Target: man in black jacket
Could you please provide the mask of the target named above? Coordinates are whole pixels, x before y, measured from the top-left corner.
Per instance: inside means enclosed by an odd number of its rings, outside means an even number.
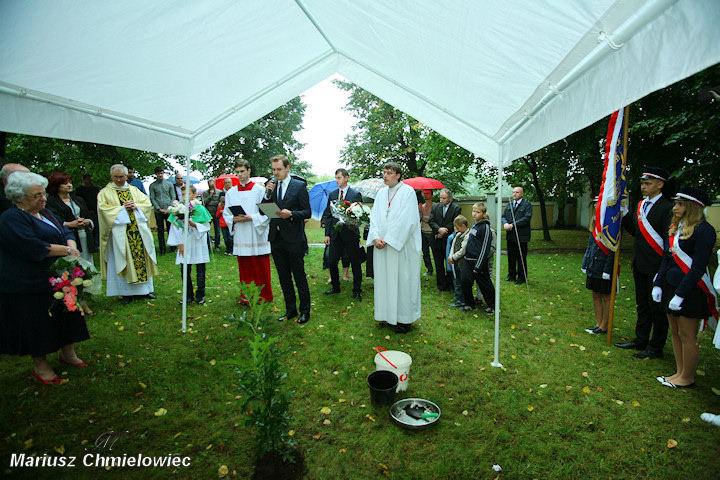
[[[323,222],[325,226],[325,235],[324,242],[329,248],[329,256],[328,261],[332,287],[325,294],[340,293],[340,281],[338,267],[338,263],[343,253],[346,253],[351,265],[353,274],[353,295],[356,301],[362,301],[361,293],[362,271],[359,242],[360,242],[358,226],[343,224],[338,230],[337,226],[340,220],[332,215],[331,204],[336,203],[342,207],[362,200],[362,195],[348,186],[349,174],[345,168],[336,169],[335,176],[339,189],[329,193],[328,204],[323,215]]]
[[[637,318],[635,338],[629,342],[614,344],[620,348],[641,350],[633,357],[640,358],[662,358],[668,330],[668,320],[660,304],[652,301],[651,295],[654,277],[657,273],[663,256],[663,249],[668,240],[668,232],[672,214],[673,202],[662,193],[662,189],[669,176],[668,172],[661,168],[649,166],[645,168],[641,177],[641,192],[646,198],[641,201],[624,217],[623,226],[634,238],[632,267],[635,286],[637,310]]]
[[[452,274],[448,272],[445,265],[446,257],[447,238],[454,230],[453,224],[454,220],[461,212],[461,207],[452,202],[452,194],[449,189],[443,188],[439,195],[440,202],[432,205],[429,222],[430,227],[432,228],[431,247],[434,259],[437,287],[438,291],[454,291]]]
[[[522,284],[526,282],[527,278],[527,258],[528,244],[531,238],[531,230],[530,226],[533,210],[532,204],[523,198],[524,192],[523,187],[517,186],[513,188],[512,195],[513,200],[506,205],[501,219],[504,229],[507,233],[506,237],[508,258],[508,276],[504,279],[507,281],[512,281],[516,284]]]
[[[271,251],[285,300],[286,312],[278,321],[288,320],[298,316],[293,278],[297,289],[300,302],[298,324],[306,323],[310,318],[311,301],[309,288],[304,268],[304,256],[306,243],[304,231],[304,221],[310,217],[311,209],[306,184],[291,177],[289,173],[290,166],[288,158],[284,155],[276,155],[270,159],[275,180],[267,183],[265,198],[271,202],[275,202],[280,209],[277,213],[280,218],[271,218],[268,238],[271,243]]]

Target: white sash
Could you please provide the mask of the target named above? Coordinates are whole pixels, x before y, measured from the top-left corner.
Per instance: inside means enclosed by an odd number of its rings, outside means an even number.
[[[664,242],[662,238],[654,229],[648,220],[643,207],[645,203],[649,201],[648,199],[644,199],[643,201],[638,203],[637,218],[638,224],[642,235],[648,243],[658,255],[662,256],[664,251]]]

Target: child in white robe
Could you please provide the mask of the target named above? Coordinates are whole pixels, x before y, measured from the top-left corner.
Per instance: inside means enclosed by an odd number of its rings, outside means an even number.
[[[195,301],[200,305],[205,305],[205,283],[206,265],[209,261],[208,234],[212,218],[209,212],[196,199],[196,190],[194,186],[190,186],[190,196],[191,216],[188,223],[188,233],[187,244],[184,243],[184,218],[173,213],[169,218],[171,225],[168,237],[167,246],[177,246],[176,257],[176,265],[180,265],[181,279],[183,274],[183,256],[186,255],[188,264],[187,275],[188,290],[187,303]],[[197,291],[193,292],[193,286],[191,277],[192,271],[192,265],[196,265]]]

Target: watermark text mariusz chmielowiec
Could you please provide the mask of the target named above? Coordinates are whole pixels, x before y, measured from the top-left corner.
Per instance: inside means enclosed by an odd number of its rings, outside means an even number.
[[[85,453],[80,456],[72,455],[50,455],[46,453],[42,455],[30,455],[23,453],[11,453],[10,468],[62,467],[66,468],[81,467],[119,468],[126,467],[147,467],[151,468],[174,467],[189,467],[192,459],[188,456],[178,456],[171,453],[160,456],[156,455],[130,454],[114,455],[110,453],[116,448],[116,442],[122,437],[129,434],[129,430],[118,432],[110,430],[98,436],[93,448],[85,448]]]

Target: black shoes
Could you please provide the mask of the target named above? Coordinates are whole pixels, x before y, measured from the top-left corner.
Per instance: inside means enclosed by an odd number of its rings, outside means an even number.
[[[594,327],[585,329],[586,332],[593,335],[602,334],[607,334],[607,330],[603,330],[599,328],[601,327],[596,326]]]
[[[522,279],[519,279],[513,282],[517,285],[521,285],[526,283],[526,280]]]
[[[206,303],[204,295],[203,297],[199,297],[196,299],[196,303],[199,305],[205,305]]]
[[[324,292],[325,295],[328,295],[340,293],[340,289],[336,289],[332,288]]]
[[[624,343],[615,343],[614,345],[619,348],[626,349],[633,349],[642,351],[645,350],[646,346],[640,343],[636,340],[632,340],[632,341]]]
[[[304,313],[302,314],[301,314],[297,321],[298,324],[303,324],[308,322],[310,318],[310,314],[308,313]]]
[[[133,301],[133,297],[131,296],[123,296],[120,300],[120,304],[122,305],[126,305],[132,302]]]
[[[411,328],[411,324],[399,323],[398,323],[395,329],[395,333],[403,334],[409,332]]]
[[[278,318],[278,321],[283,322],[281,321],[289,320],[298,316],[298,314],[295,310],[295,312],[286,312],[282,317]]]
[[[188,296],[188,299],[187,297],[186,302],[188,305],[194,302],[194,298],[192,296]],[[178,303],[178,304],[182,306],[183,303],[181,299]]]
[[[660,350],[660,352],[648,349],[646,349],[642,351],[634,354],[632,356],[636,358],[643,359],[649,358],[647,359],[663,358],[663,354]]]
[[[356,301],[361,302],[362,302],[362,297],[360,293],[355,293],[353,297]]]
[[[508,276],[503,280],[507,281],[514,282],[516,281],[515,277]]]
[[[153,300],[151,299],[155,299],[158,297],[152,293],[148,293],[150,294],[145,295],[145,298],[149,299]]]

